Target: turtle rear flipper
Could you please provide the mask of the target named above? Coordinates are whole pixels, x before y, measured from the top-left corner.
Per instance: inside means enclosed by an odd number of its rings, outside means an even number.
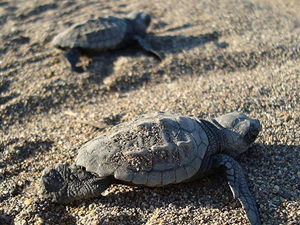
[[[71,66],[72,71],[76,72],[81,73],[84,71],[82,67],[77,67],[76,65],[80,57],[81,53],[80,49],[78,48],[72,48],[68,50],[64,55],[64,56],[68,61]]]
[[[85,170],[80,167],[72,166],[70,167],[66,164],[57,163],[54,168],[43,171],[41,182],[40,180],[40,188],[39,192],[42,197],[42,199],[46,199],[55,202],[66,204],[72,201],[77,200],[101,196],[101,193],[106,189],[112,184],[114,179],[110,177],[100,177]]]
[[[238,163],[231,157],[223,154],[218,154],[213,157],[213,166],[217,168],[220,167],[225,167],[226,175],[229,185],[234,197],[235,198],[239,199],[246,212],[247,216],[249,220],[252,225],[260,225],[261,223],[257,206],[255,199],[249,190],[248,186],[245,179],[242,169]]]
[[[160,61],[162,61],[164,57],[160,54],[152,47],[150,43],[148,43],[145,39],[140,36],[136,35],[134,35],[133,38],[142,48],[153,56]]]

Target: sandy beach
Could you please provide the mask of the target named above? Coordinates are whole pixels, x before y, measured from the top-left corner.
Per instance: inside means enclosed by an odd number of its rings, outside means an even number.
[[[166,111],[209,119],[233,111],[243,112],[252,118],[259,119],[263,129],[253,147],[237,160],[242,166],[250,190],[256,199],[263,224],[300,224],[300,58],[300,0],[227,0],[149,1],[125,0],[109,1],[105,0],[89,1],[81,0],[71,1],[47,0],[43,1],[1,0],[0,6],[0,224],[156,224],[248,224],[245,212],[238,200],[234,199],[224,176],[216,175],[192,183],[176,185],[166,188],[148,188],[113,185],[103,193],[103,197],[75,202],[67,205],[54,205],[39,198],[38,189],[41,172],[59,162],[72,164],[80,147],[89,140],[106,132],[114,125],[130,120],[139,115],[156,111]],[[87,19],[111,15],[122,17],[133,11],[149,12],[152,19],[147,39],[159,53],[165,55],[164,61],[160,62],[138,49],[125,49],[120,51],[99,53],[90,58],[82,57],[81,62],[87,72],[81,73],[72,72],[61,51],[50,45],[54,36],[73,24]]]

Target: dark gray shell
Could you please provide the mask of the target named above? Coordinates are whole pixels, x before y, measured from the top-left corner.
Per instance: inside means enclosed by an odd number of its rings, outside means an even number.
[[[207,151],[207,147],[209,143],[208,138],[204,130],[196,120],[192,118],[178,115],[160,113],[154,116],[148,116],[125,123],[121,124],[113,129],[105,135],[100,136],[88,142],[80,149],[75,164],[86,168],[86,170],[97,174],[101,177],[111,176],[112,175],[117,179],[138,185],[153,186],[161,186],[173,183],[178,183],[188,179],[194,176],[200,168],[202,162]]]
[[[83,49],[92,50],[96,50],[101,51],[115,48],[123,42],[126,36],[128,29],[128,24],[125,19],[124,19],[111,16],[106,18],[100,17],[97,19],[91,19],[86,21],[82,23],[75,24],[58,35],[54,38],[52,42],[54,46],[62,48],[74,48],[79,47]]]

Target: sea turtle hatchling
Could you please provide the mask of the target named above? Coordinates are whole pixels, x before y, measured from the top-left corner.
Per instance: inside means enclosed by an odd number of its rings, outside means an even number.
[[[90,19],[82,23],[75,24],[55,36],[52,42],[53,46],[67,51],[64,55],[71,65],[73,71],[82,72],[82,68],[76,66],[77,63],[81,54],[87,54],[95,52],[102,52],[102,51],[118,49],[129,45],[136,42],[139,45],[146,51],[150,53],[160,60],[162,60],[162,58],[144,38],[146,34],[146,31],[150,23],[151,19],[149,14],[140,12],[128,14],[126,18],[120,18],[112,16],[106,17],[100,17],[96,19]]]
[[[241,166],[233,159],[245,152],[253,143],[261,130],[261,126],[258,120],[252,119],[241,113],[235,112],[223,115],[210,121],[168,113],[161,112],[154,115],[145,115],[130,122],[118,124],[109,132],[93,139],[81,147],[75,162],[72,166],[60,163],[50,169],[46,169],[42,174],[40,185],[40,195],[45,199],[64,204],[75,200],[101,196],[102,192],[114,183],[153,187],[158,187],[167,185],[193,181],[203,177],[218,168],[224,168],[229,184],[234,197],[239,199],[245,210],[251,224],[260,224],[259,214],[255,200],[249,190]]]

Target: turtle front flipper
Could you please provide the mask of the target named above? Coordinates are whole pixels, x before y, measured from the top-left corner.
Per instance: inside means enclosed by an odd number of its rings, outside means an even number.
[[[71,66],[72,71],[79,73],[82,73],[83,71],[82,67],[77,67],[76,65],[80,57],[81,52],[79,48],[72,48],[68,50],[64,55],[66,59],[67,59]]]
[[[84,199],[92,197],[96,197],[100,196],[103,191],[109,187],[112,183],[112,179],[108,177],[102,178],[98,176],[86,171],[80,167],[75,167],[77,166],[70,167],[66,164],[56,164],[54,168],[48,169],[43,172],[40,183],[40,188],[39,193],[43,199],[45,199],[54,202],[65,204],[75,200]]]
[[[213,163],[213,167],[217,168],[220,167],[225,167],[226,174],[230,188],[233,194],[234,198],[238,198],[245,210],[249,220],[252,225],[260,225],[261,223],[259,213],[255,199],[249,190],[244,174],[240,165],[232,157],[222,154],[218,154],[212,157]]]
[[[155,50],[153,48],[150,43],[148,43],[145,39],[140,36],[136,35],[134,35],[133,38],[143,49],[152,55],[157,59],[160,61],[162,61],[164,57],[161,55]]]

